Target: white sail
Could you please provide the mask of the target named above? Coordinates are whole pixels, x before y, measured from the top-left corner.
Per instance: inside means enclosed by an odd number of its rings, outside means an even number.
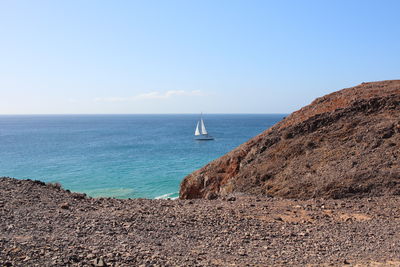
[[[196,136],[200,135],[199,126],[199,122],[197,122],[196,131],[195,129],[195,134]]]
[[[214,138],[212,136],[208,135],[208,133],[205,126],[204,122],[201,115],[199,122],[198,120],[195,132],[195,140],[204,140],[206,141],[210,140],[214,140]]]
[[[203,121],[201,118],[201,134],[206,135],[208,134]]]

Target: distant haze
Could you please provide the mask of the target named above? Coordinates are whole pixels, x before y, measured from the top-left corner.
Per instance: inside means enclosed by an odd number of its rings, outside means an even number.
[[[0,114],[41,114],[154,113],[289,113],[309,103],[316,97],[363,82],[399,78],[400,42],[399,1],[340,1],[236,1],[232,0],[204,1],[43,1],[0,1]]]

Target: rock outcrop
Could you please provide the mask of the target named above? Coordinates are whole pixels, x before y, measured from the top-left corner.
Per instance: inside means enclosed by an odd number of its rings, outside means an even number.
[[[235,193],[241,193],[253,195],[264,195],[288,198],[340,198],[354,196],[368,196],[394,194],[400,194],[400,80],[364,83],[351,88],[344,89],[316,99],[309,105],[295,112],[274,126],[248,141],[227,154],[189,175],[181,182],[180,199],[202,198],[210,199]]]

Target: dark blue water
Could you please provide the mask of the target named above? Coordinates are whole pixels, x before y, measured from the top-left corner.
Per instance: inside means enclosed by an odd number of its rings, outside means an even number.
[[[134,198],[177,197],[180,182],[186,175],[219,157],[281,120],[286,115],[249,115],[207,115],[203,117],[209,134],[215,137],[215,141],[195,141],[193,137],[198,115],[100,115],[0,116],[0,176],[37,179],[47,182],[60,182],[64,188],[79,192],[84,192],[92,196],[109,196],[121,198]]]

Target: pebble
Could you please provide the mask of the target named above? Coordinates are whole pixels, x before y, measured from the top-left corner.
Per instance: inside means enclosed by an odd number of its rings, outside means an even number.
[[[93,265],[97,267],[103,267],[107,266],[107,265],[103,259],[101,258],[97,258],[93,260]]]
[[[227,201],[232,201],[230,202],[235,201],[236,201],[236,197],[233,196],[228,198],[227,197]]]
[[[60,206],[61,209],[69,209],[69,203],[65,202],[66,203],[62,203]]]

